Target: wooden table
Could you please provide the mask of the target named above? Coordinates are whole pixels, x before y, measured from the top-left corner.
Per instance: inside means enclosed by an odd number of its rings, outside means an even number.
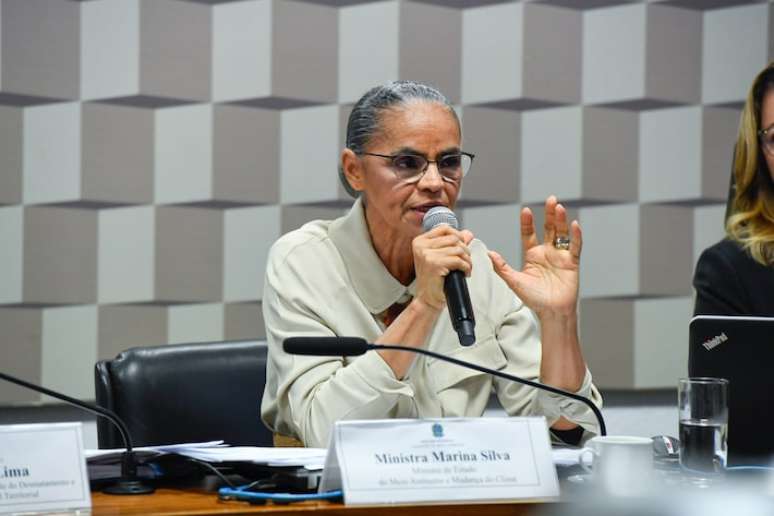
[[[224,514],[233,515],[273,512],[283,516],[302,515],[309,516],[312,512],[324,513],[324,516],[374,516],[379,515],[398,516],[522,516],[534,514],[541,504],[532,502],[518,502],[483,504],[419,505],[361,507],[349,507],[339,503],[319,502],[305,502],[286,505],[251,505],[245,502],[229,501],[220,501],[215,492],[192,489],[177,489],[161,488],[153,494],[128,496],[109,495],[98,492],[92,494],[92,512],[93,516],[110,515],[158,515],[163,516]]]

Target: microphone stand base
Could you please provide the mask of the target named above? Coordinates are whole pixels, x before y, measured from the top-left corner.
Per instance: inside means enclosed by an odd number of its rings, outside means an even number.
[[[155,487],[146,484],[139,480],[121,479],[115,483],[102,489],[102,492],[106,494],[119,495],[132,495],[151,494],[155,491]]]

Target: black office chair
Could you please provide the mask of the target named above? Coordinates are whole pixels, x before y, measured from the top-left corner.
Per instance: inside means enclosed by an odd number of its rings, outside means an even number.
[[[115,412],[125,421],[135,446],[141,446],[221,440],[233,445],[272,446],[272,434],[264,425],[260,418],[260,404],[265,385],[267,349],[265,342],[243,341],[133,348],[119,354],[115,359],[98,362],[95,367],[96,400],[98,404]],[[108,420],[97,418],[98,444],[100,448],[118,448],[124,445],[116,428]]]

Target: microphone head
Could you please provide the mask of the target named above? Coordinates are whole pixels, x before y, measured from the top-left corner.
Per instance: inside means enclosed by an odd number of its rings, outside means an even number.
[[[453,211],[444,206],[435,206],[426,212],[423,218],[422,224],[425,232],[428,231],[441,224],[447,224],[455,229],[459,229],[458,221]]]
[[[312,356],[355,356],[365,354],[369,349],[368,343],[365,339],[354,337],[291,337],[283,340],[283,350],[290,354]]]

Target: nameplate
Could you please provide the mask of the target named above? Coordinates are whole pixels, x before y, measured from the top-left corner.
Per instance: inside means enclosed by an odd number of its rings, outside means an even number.
[[[10,425],[0,426],[0,513],[67,511],[91,508],[91,500],[86,465],[83,452],[82,423],[57,423],[51,424]]]
[[[559,496],[558,480],[551,453],[549,434],[544,417],[519,417],[515,418],[473,418],[343,421],[335,423],[320,485],[320,492],[342,488],[345,504],[362,505],[404,503],[423,503],[552,499]]]

